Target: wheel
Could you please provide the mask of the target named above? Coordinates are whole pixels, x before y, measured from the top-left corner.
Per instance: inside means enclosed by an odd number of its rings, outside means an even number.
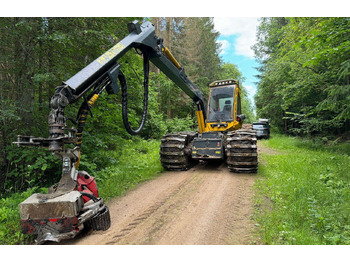
[[[109,208],[106,205],[102,212],[101,212],[97,214],[89,220],[84,223],[84,226],[87,228],[97,231],[103,231],[108,230],[111,224]]]
[[[179,171],[183,170],[187,170],[193,166],[197,162],[192,159],[191,154],[192,147],[193,143],[193,139],[198,135],[194,132],[181,132],[179,133],[172,133],[164,135],[161,140],[160,153],[160,158],[162,166],[167,170]]]
[[[237,173],[256,173],[258,168],[258,163],[257,144],[256,131],[249,129],[242,129],[237,131],[229,132],[227,135],[226,141],[227,155],[227,163],[230,171]]]

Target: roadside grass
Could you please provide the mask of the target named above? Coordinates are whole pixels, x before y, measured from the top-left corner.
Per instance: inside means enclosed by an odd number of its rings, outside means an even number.
[[[33,242],[34,238],[30,236],[24,235],[21,233],[20,222],[20,218],[18,208],[18,204],[25,200],[27,198],[34,193],[42,193],[47,192],[47,189],[43,188],[44,189],[32,188],[24,192],[20,193],[14,193],[9,196],[5,198],[0,198],[0,245],[19,244],[29,244]]]
[[[330,244],[350,244],[350,143],[344,143],[336,145],[326,146],[321,142],[275,134],[268,140],[260,142],[265,146],[277,150],[280,154],[262,154],[259,169],[260,178],[256,184],[258,195],[256,201],[257,225],[260,230],[261,238],[264,244],[311,245]]]
[[[151,179],[159,175],[163,169],[159,160],[159,150],[160,142],[153,140],[147,141],[140,139],[124,141],[118,150],[101,150],[101,155],[103,154],[108,157],[117,159],[114,164],[97,171],[90,173],[96,179],[100,196],[106,201],[114,197],[122,195],[129,189],[143,181]],[[11,194],[5,198],[0,198],[0,245],[21,244],[30,244],[34,242],[34,237],[22,234],[21,232],[18,205],[28,197],[34,193],[46,193],[48,188],[31,188],[24,192]]]
[[[101,197],[106,201],[114,197],[122,195],[129,189],[142,182],[159,176],[163,170],[159,158],[160,141],[152,140],[148,141],[139,139],[137,142],[132,142],[128,143],[127,147],[123,148],[121,155],[118,155],[121,153],[114,151],[107,152],[107,155],[112,158],[119,158],[115,165],[106,168],[94,174]]]

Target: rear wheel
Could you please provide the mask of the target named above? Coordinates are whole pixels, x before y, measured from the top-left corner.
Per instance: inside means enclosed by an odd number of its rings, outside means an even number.
[[[164,135],[161,140],[160,153],[160,158],[162,166],[167,170],[174,170],[176,171],[187,170],[197,163],[197,161],[193,160],[191,156],[192,148],[193,144],[193,140],[198,134],[194,132],[181,132],[179,133],[171,133]]]
[[[258,168],[258,163],[257,144],[256,131],[249,129],[241,129],[236,131],[230,132],[227,135],[226,141],[227,155],[227,163],[230,171],[238,173],[256,173]]]
[[[97,231],[104,231],[108,229],[110,227],[111,223],[109,208],[106,205],[102,212],[101,212],[97,214],[93,217],[84,223],[84,226],[87,228]]]

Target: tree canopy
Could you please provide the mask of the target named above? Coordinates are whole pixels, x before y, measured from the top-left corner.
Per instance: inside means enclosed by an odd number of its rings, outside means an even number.
[[[262,18],[257,35],[258,41],[254,48],[257,57],[262,65],[259,69],[261,74],[256,97],[257,114],[262,117],[270,118],[272,123],[286,132],[303,135],[308,134],[337,135],[349,130],[350,126],[350,38],[350,18],[309,18]]]

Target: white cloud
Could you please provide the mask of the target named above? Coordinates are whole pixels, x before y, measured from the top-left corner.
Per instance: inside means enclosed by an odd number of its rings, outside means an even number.
[[[222,55],[226,53],[226,51],[230,46],[229,42],[226,40],[218,40],[218,41],[221,45],[220,51],[220,55]]]
[[[248,93],[249,94],[253,97],[255,95],[256,91],[256,87],[249,85],[244,85],[244,86]]]
[[[249,17],[245,18],[241,17],[214,17],[214,23],[215,29],[220,32],[221,35],[225,36],[234,35],[238,35],[237,41],[234,44],[236,54],[245,56],[250,58],[254,58],[254,53],[251,47],[255,43],[256,35],[256,31],[258,24],[258,18]]]
[[[250,100],[252,105],[254,106],[255,102],[254,104],[254,97],[257,91],[255,86],[248,85],[244,85],[244,87],[247,92],[248,97]]]

